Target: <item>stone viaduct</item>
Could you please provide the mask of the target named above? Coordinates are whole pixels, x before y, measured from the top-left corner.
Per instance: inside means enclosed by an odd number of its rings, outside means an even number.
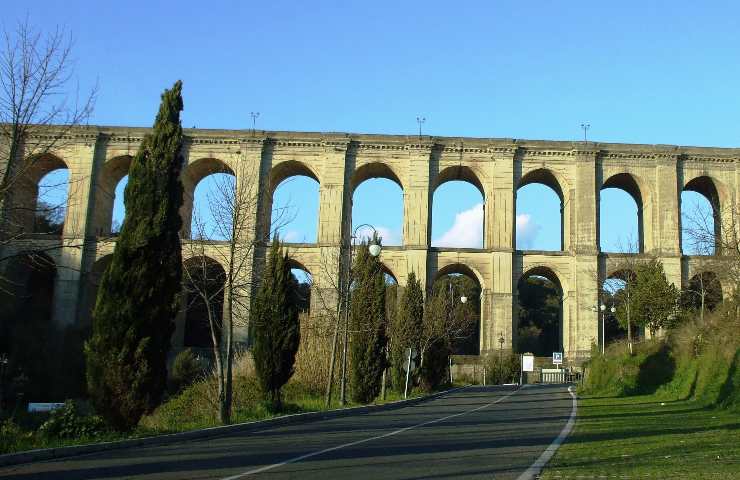
[[[495,349],[501,336],[510,347],[516,334],[517,282],[531,274],[547,277],[560,288],[562,305],[561,342],[570,361],[587,356],[592,343],[599,342],[599,320],[592,307],[599,302],[599,284],[614,274],[627,254],[607,254],[599,251],[599,201],[601,188],[622,188],[634,198],[639,210],[640,252],[635,257],[659,257],[670,280],[680,287],[698,273],[718,268],[719,257],[682,256],[680,204],[682,190],[699,191],[713,203],[717,220],[738,201],[740,149],[506,139],[185,129],[183,238],[189,238],[195,185],[214,171],[238,172],[237,181],[258,182],[260,201],[256,219],[269,218],[272,195],[278,183],[294,175],[305,175],[319,181],[320,209],[316,244],[291,244],[290,257],[313,275],[315,288],[321,288],[333,273],[321,269],[350,233],[352,192],[368,178],[383,177],[396,182],[404,192],[403,246],[384,248],[380,260],[402,286],[411,270],[428,286],[440,275],[454,273],[469,275],[481,288],[480,351]],[[38,180],[46,173],[59,167],[69,168],[69,200],[62,237],[34,236],[33,245],[61,245],[47,252],[57,266],[53,300],[54,322],[61,325],[88,321],[95,287],[116,239],[110,233],[115,184],[124,176],[147,128],[87,127],[68,137],[62,147],[35,164],[15,198],[35,203]],[[484,245],[480,250],[430,247],[432,201],[435,188],[454,179],[472,183],[484,198]],[[553,252],[515,250],[516,189],[531,183],[543,183],[556,191],[562,202],[562,250]],[[184,326],[179,320],[174,344],[182,347]],[[218,241],[208,248],[223,248]]]

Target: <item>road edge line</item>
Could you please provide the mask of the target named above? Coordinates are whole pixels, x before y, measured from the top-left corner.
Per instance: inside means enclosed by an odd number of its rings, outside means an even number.
[[[570,434],[575,423],[577,411],[577,396],[573,391],[573,387],[569,385],[568,391],[572,398],[572,405],[570,417],[563,428],[560,433],[540,456],[532,463],[528,469],[517,478],[517,480],[534,480],[540,474],[542,470],[551,459],[560,446]]]
[[[337,418],[350,415],[367,413],[405,407],[431,400],[470,387],[468,385],[414,398],[394,401],[378,405],[367,405],[329,410],[309,412],[278,416],[267,419],[241,423],[146,437],[80,445],[23,451],[0,455],[0,468],[43,461],[74,457],[140,446],[158,446],[185,441],[198,440],[236,433],[248,433],[255,430],[304,422]]]

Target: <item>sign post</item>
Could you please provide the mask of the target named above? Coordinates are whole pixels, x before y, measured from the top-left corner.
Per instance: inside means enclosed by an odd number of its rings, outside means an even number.
[[[553,365],[559,366],[562,365],[563,361],[563,353],[561,352],[553,352],[552,357],[552,361]]]
[[[523,385],[523,376],[525,372],[534,372],[534,356],[530,353],[526,353],[521,356],[521,361],[520,382],[520,386]]]
[[[406,371],[405,385],[404,392],[404,399],[407,399],[409,381],[410,377],[410,371],[416,367],[415,362],[411,359],[414,352],[413,348],[407,348],[407,362],[403,364],[403,367]]]

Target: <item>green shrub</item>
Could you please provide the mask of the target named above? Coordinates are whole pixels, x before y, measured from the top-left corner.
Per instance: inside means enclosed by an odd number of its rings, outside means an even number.
[[[0,421],[0,454],[26,449],[27,449],[26,445],[33,445],[33,433],[24,430],[11,419],[3,421]]]
[[[493,384],[497,384],[512,383],[518,379],[520,372],[520,356],[508,350],[503,352],[489,353],[484,360],[488,381]]]
[[[423,362],[419,370],[419,385],[422,390],[426,392],[431,392],[440,389],[449,384],[449,359],[450,349],[448,343],[443,340],[437,340],[430,345],[424,355]]]
[[[199,358],[194,354],[190,348],[186,348],[177,354],[174,360],[168,383],[168,389],[171,394],[176,394],[186,387],[194,383],[203,372],[203,368]]]
[[[104,435],[107,431],[105,424],[101,417],[93,415],[87,415],[82,412],[80,408],[75,402],[69,400],[65,402],[64,406],[51,412],[49,419],[39,427],[38,432],[41,436],[47,439],[69,439],[92,438]]]

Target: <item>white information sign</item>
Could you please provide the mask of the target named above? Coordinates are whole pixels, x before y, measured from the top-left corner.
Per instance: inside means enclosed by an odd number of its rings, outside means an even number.
[[[48,412],[64,406],[64,403],[38,403],[30,402],[28,405],[28,412]]]
[[[563,362],[563,353],[561,352],[553,352],[552,359],[552,363],[555,365],[561,365]]]
[[[522,358],[522,371],[527,372],[533,372],[534,370],[534,356],[530,355],[523,355]]]

